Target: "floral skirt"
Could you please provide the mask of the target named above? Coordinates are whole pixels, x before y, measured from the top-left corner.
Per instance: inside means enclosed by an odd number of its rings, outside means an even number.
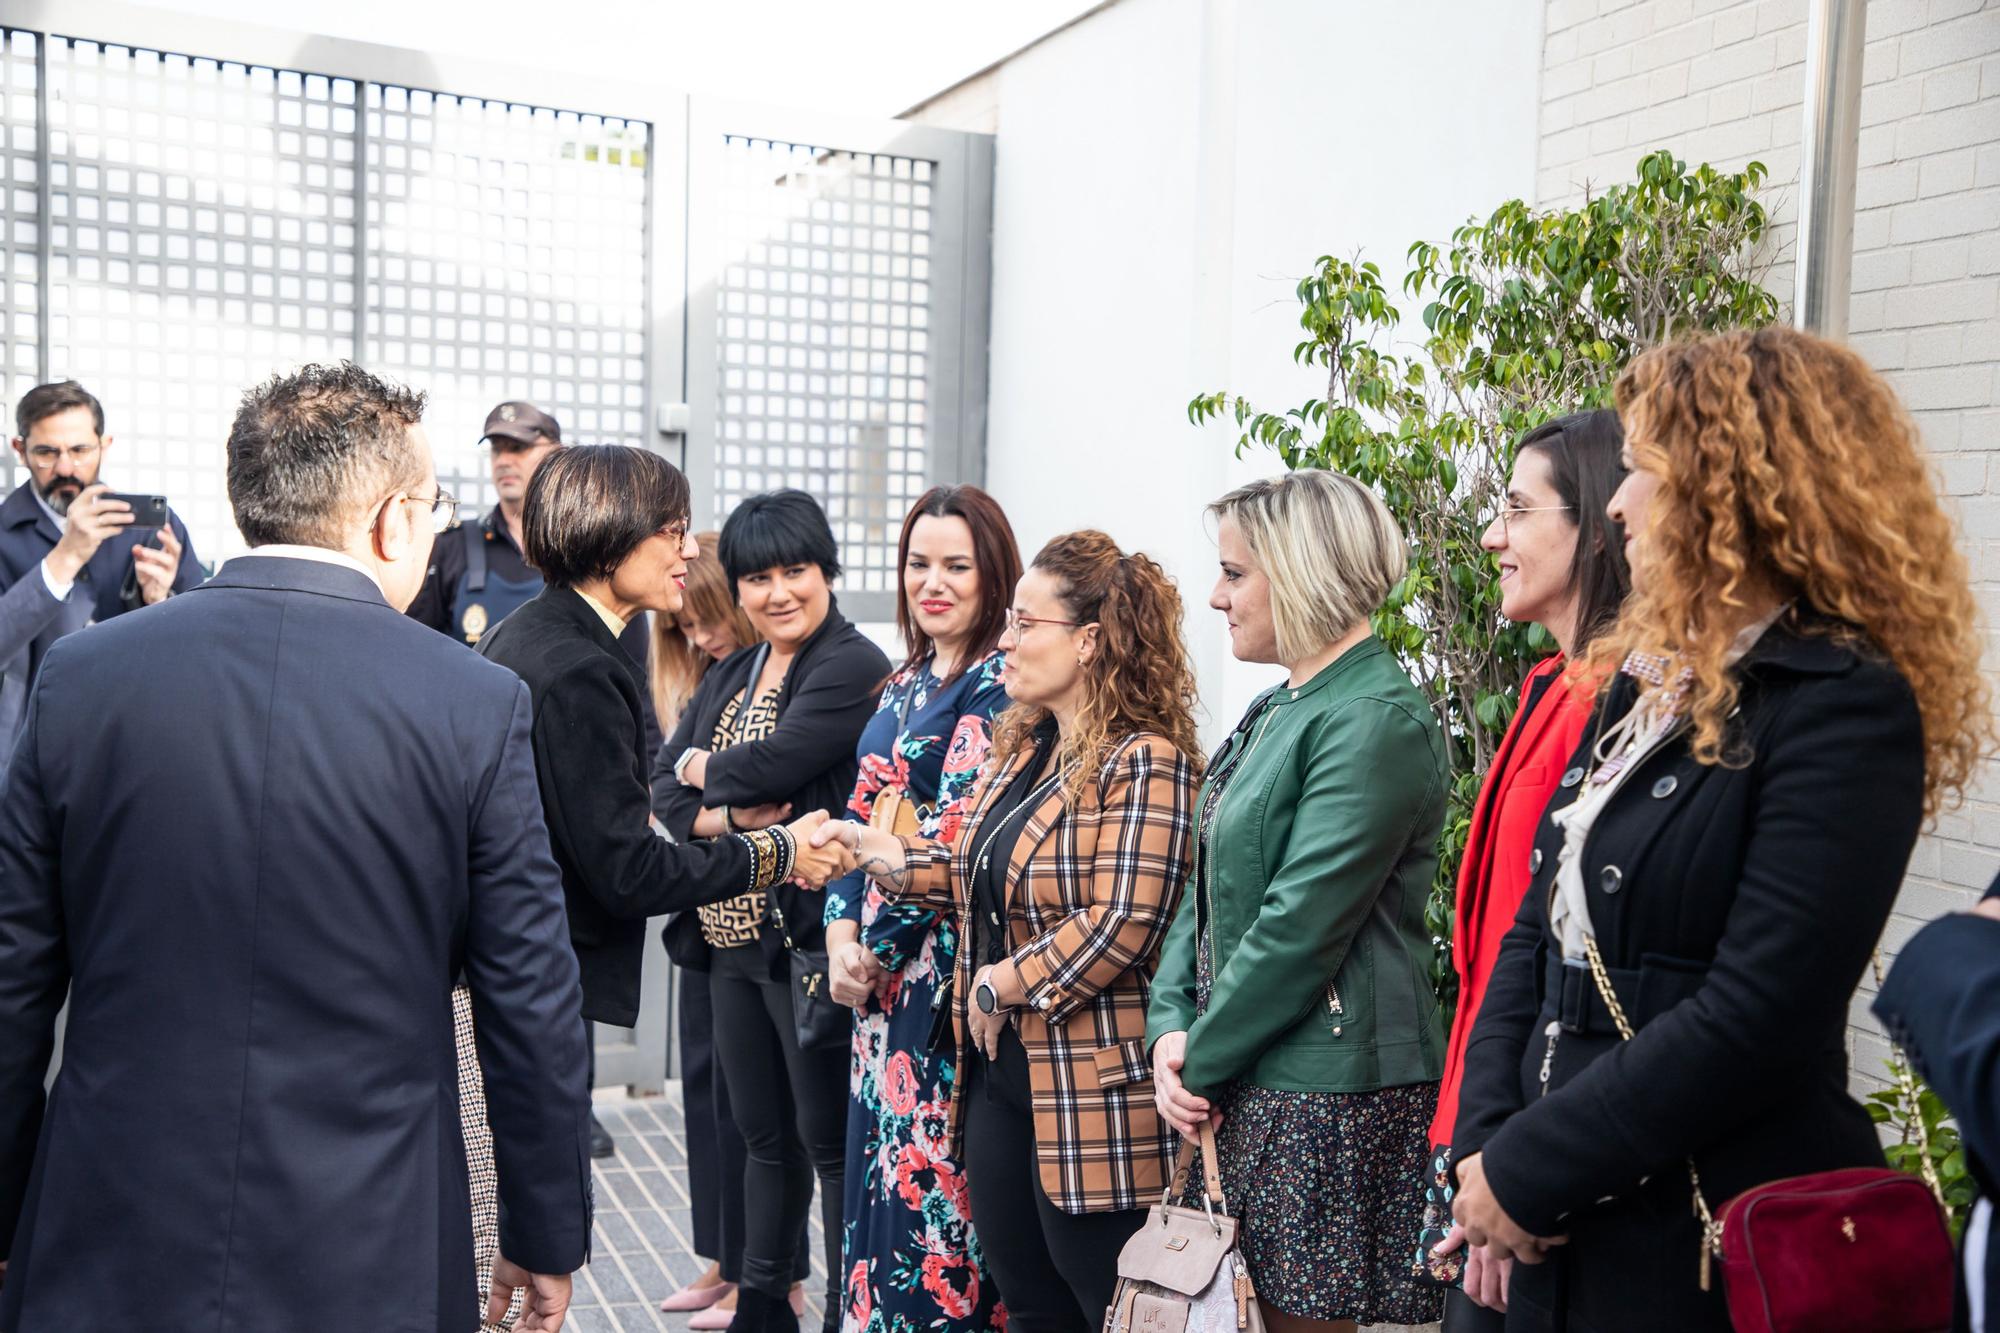
[[[1370,1323],[1425,1324],[1442,1317],[1443,1291],[1419,1279],[1409,1243],[1421,1225],[1422,1193],[1415,1186],[1428,1164],[1428,1130],[1440,1085],[1434,1082],[1345,1094],[1283,1091],[1238,1084],[1220,1099],[1224,1120],[1216,1150],[1229,1210],[1240,1222],[1240,1241],[1258,1297],[1266,1306],[1291,1316]],[[1201,1171],[1191,1171],[1188,1204],[1199,1207]]]

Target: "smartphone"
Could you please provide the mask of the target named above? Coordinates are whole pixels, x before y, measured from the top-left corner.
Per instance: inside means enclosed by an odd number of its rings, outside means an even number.
[[[102,498],[112,501],[122,501],[130,507],[134,515],[132,528],[141,530],[161,528],[167,526],[169,509],[166,497],[159,495],[116,493],[107,492]]]

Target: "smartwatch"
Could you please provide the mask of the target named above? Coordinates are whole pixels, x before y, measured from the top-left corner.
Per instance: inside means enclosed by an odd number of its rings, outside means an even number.
[[[672,770],[675,780],[681,785],[685,786],[690,785],[685,776],[686,769],[696,752],[696,748],[690,747],[677,758]]]
[[[989,980],[982,977],[975,986],[973,998],[980,1011],[985,1014],[992,1015],[1001,1011],[1005,1006],[1001,1005],[997,994]]]

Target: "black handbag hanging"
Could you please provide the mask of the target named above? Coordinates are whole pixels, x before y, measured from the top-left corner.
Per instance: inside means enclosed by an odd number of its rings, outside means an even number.
[[[849,1008],[833,1000],[828,985],[829,961],[827,950],[800,948],[792,939],[782,912],[773,893],[767,897],[767,911],[772,923],[779,932],[786,952],[796,1040],[802,1050],[823,1049],[845,1045],[850,1041],[853,1015]]]

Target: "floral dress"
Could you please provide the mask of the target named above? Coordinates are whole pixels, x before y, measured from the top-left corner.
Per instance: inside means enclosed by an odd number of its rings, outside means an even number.
[[[947,1112],[955,1070],[949,1045],[934,1053],[929,1046],[933,1006],[941,983],[950,979],[957,940],[954,923],[924,909],[887,904],[874,886],[858,873],[828,885],[826,919],[858,922],[862,940],[891,973],[887,996],[857,1011],[853,1037],[845,1192],[843,1333],[978,1333],[1005,1329],[1005,1316],[973,1230],[964,1172],[950,1153]],[[998,652],[971,666],[947,688],[925,663],[893,678],[860,741],[860,770],[847,814],[866,821],[878,792],[901,787],[916,806],[922,836],[948,841],[956,834],[990,747],[993,716],[1008,704],[999,680],[1003,657]]]

